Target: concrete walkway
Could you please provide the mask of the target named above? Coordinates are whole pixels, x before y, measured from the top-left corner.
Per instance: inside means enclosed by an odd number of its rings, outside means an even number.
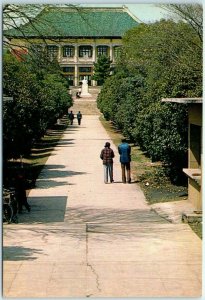
[[[112,143],[107,133],[100,123],[98,115],[83,115],[82,125],[78,126],[75,119],[73,126],[69,126],[59,143],[48,160],[37,181],[35,189],[31,190],[28,200],[32,207],[31,213],[24,212],[20,217],[19,224],[4,225],[3,243],[4,247],[3,281],[4,297],[124,297],[201,297],[201,241],[187,224],[173,224],[158,216],[155,212],[151,211],[141,190],[136,183],[128,184],[121,184],[121,171],[116,147]],[[106,141],[110,141],[116,156],[114,160],[114,183],[105,185],[103,181],[103,167],[99,155]]]

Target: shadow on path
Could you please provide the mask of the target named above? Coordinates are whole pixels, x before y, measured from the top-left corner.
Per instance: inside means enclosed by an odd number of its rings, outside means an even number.
[[[65,168],[65,166],[63,165],[45,165],[36,182],[36,188],[47,189],[52,188],[50,187],[55,187],[63,185],[69,185],[69,182],[67,181],[60,181],[54,180],[57,178],[66,178],[78,175],[78,176],[81,175],[86,174],[86,172],[78,172],[70,170],[60,170]]]
[[[34,260],[38,258],[39,257],[32,256],[35,254],[40,254],[44,251],[39,249],[39,250],[33,248],[27,248],[19,246],[7,246],[3,247],[3,260],[6,261],[15,261],[30,260]]]
[[[19,215],[19,224],[23,223],[32,224],[37,224],[41,223],[41,224],[57,222],[64,222],[64,219],[67,201],[67,196],[48,196],[46,197],[28,197],[28,201],[31,206],[31,211],[32,212],[28,213],[24,210],[23,213]]]
[[[66,221],[71,224],[81,223],[79,222],[88,223],[88,222],[95,223],[106,224],[110,223],[115,224],[120,223],[124,223],[128,225],[133,223],[137,224],[148,223],[146,224],[153,223],[159,223],[168,224],[169,222],[162,218],[156,213],[154,211],[138,209],[134,209],[128,210],[124,209],[100,208],[90,208],[83,206],[79,206],[81,207],[69,208],[65,217]]]

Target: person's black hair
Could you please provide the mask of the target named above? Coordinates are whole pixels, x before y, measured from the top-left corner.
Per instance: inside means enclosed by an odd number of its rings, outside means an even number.
[[[109,148],[110,147],[110,143],[108,142],[107,142],[104,144],[106,145],[104,146]]]

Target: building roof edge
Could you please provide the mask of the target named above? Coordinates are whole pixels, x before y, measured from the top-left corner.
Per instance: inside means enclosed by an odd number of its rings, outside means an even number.
[[[141,23],[145,23],[137,17],[131,12],[127,6],[123,5],[122,7],[124,11],[128,13],[136,22]]]
[[[195,97],[197,98],[162,98],[162,100],[160,101],[165,102],[181,103],[184,104],[196,104],[200,103],[199,104],[203,102],[203,98],[199,97]]]

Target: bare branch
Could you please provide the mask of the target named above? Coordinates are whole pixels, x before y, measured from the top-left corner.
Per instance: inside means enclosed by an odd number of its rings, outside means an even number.
[[[203,9],[202,5],[198,4],[170,4],[168,5],[160,5],[160,7],[172,13],[173,13],[181,19],[185,21],[190,24],[190,25],[196,32],[201,42],[203,41]]]
[[[29,26],[34,32],[37,37],[43,44],[47,45],[49,41],[57,42],[57,39],[55,37],[47,36],[43,33],[43,28],[46,26],[50,28],[53,32],[58,33],[57,29],[54,24],[52,24],[47,20],[43,18],[39,19],[40,18],[36,19],[36,16],[41,13],[45,9],[50,9],[53,7],[60,7],[58,8],[64,7],[68,7],[78,13],[82,17],[80,18],[86,19],[85,13],[86,9],[82,8],[77,5],[70,4],[64,5],[41,5],[43,4],[37,5],[18,5],[10,4],[4,6],[3,11],[3,27],[6,28],[17,30],[24,41],[25,40],[28,44],[28,49],[31,44],[30,38],[27,31],[27,26]],[[5,36],[10,40],[12,40],[12,34],[4,32]],[[3,45],[8,47],[10,43],[3,41]],[[59,39],[59,41],[63,42],[63,39]],[[14,38],[16,37],[16,33],[14,33]],[[68,42],[68,39],[65,40]]]

